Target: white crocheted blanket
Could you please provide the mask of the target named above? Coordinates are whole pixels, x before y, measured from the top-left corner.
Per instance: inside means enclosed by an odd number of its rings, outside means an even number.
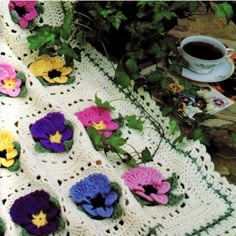
[[[0,65],[5,64],[11,65],[16,71],[24,73],[25,79],[26,96],[22,97],[0,96],[0,136],[2,131],[10,132],[21,148],[10,148],[17,151],[20,168],[16,171],[12,171],[1,163],[0,172],[0,216],[5,226],[5,236],[31,235],[29,232],[39,232],[38,235],[45,235],[39,230],[44,229],[52,235],[73,236],[119,236],[151,235],[180,236],[187,235],[236,236],[236,187],[230,184],[214,170],[214,166],[204,146],[197,141],[185,140],[180,144],[172,144],[178,134],[171,134],[168,119],[162,115],[159,109],[147,93],[140,89],[138,93],[132,93],[127,89],[122,89],[113,82],[114,69],[110,61],[89,45],[83,48],[81,61],[75,63],[73,74],[75,81],[69,84],[50,86],[43,86],[28,67],[33,62],[39,59],[37,51],[30,51],[27,39],[31,32],[14,23],[10,14],[7,0],[0,0]],[[160,204],[143,206],[122,178],[123,174],[132,168],[123,163],[115,153],[108,152],[106,156],[103,150],[97,151],[90,140],[86,129],[74,114],[84,110],[89,107],[97,105],[93,102],[96,94],[103,101],[111,101],[115,109],[110,112],[112,117],[135,115],[145,120],[143,132],[127,128],[122,126],[122,136],[128,141],[124,148],[132,153],[132,145],[139,153],[147,147],[152,153],[160,145],[152,161],[140,165],[158,170],[166,180],[175,172],[179,183],[173,193],[177,195],[183,194],[184,198],[175,206]],[[59,132],[50,136],[48,142],[60,144],[60,139],[67,136],[73,141],[67,152],[39,152],[35,146],[38,137],[32,135],[35,123],[53,112],[62,115],[71,122],[65,129],[72,129],[73,137],[69,131],[61,137]],[[60,25],[63,20],[64,14],[59,1],[44,1],[44,11],[38,24]],[[96,204],[91,199],[85,198],[86,192],[91,195],[105,185],[106,180],[95,180],[94,189],[89,189],[90,184],[82,186],[83,180],[87,180],[96,173],[106,176],[110,182],[116,182],[120,187],[119,191],[114,187],[99,195]],[[47,197],[40,196],[32,200],[32,193],[48,193],[54,200],[50,200],[47,206],[40,211],[39,202]],[[147,191],[147,184],[154,195],[165,194],[164,188],[169,189],[163,183],[159,190],[147,183],[145,194],[152,196]],[[111,215],[109,212],[115,210],[110,206],[117,201],[121,210],[118,217],[101,217]],[[8,150],[3,149],[4,142],[0,140],[0,158],[7,158]],[[76,194],[73,199],[71,188],[78,182],[82,187],[75,190]],[[99,210],[94,210],[99,202],[99,196],[103,202]],[[56,210],[51,210],[52,205],[60,210],[60,220]],[[77,193],[79,197],[77,204],[73,201]],[[164,134],[164,139],[160,134],[159,123]],[[32,209],[31,215],[27,215],[27,208]],[[82,208],[77,206],[82,203]],[[106,194],[108,200],[104,200]],[[5,73],[2,68],[1,73]]]

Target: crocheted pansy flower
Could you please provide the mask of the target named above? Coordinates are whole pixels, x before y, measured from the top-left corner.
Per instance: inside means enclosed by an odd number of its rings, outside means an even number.
[[[125,183],[134,194],[150,202],[158,204],[162,204],[164,205],[168,203],[168,199],[167,194],[171,187],[170,183],[165,181],[164,178],[160,172],[154,168],[142,166],[137,167],[129,170],[122,175],[122,177]]]
[[[92,106],[88,108],[87,108],[82,111],[76,112],[75,114],[78,119],[83,125],[85,128],[89,128],[91,126],[98,130],[100,134],[102,134],[105,138],[109,138],[111,136],[112,132],[118,129],[120,127],[119,126],[116,122],[112,121],[111,115],[109,110],[108,109],[96,106]]]
[[[19,24],[19,26],[23,29],[28,28],[30,29],[34,27],[35,26],[35,22],[34,21],[37,16],[44,11],[41,5],[35,1],[25,1],[11,0],[8,5],[11,17],[14,23]]]
[[[224,98],[222,97],[212,96],[208,99],[210,99],[210,106],[213,106],[211,107],[221,109],[227,106],[228,105],[228,101]]]
[[[46,86],[51,85],[70,84],[70,83],[74,82],[75,77],[73,76],[69,77],[69,73],[70,75],[72,71],[72,67],[65,67],[65,64],[61,57],[57,57],[43,56],[42,58],[30,64],[29,68],[33,73],[40,81],[42,84]]]
[[[17,170],[20,166],[19,162],[20,150],[20,145],[16,142],[15,142],[13,137],[11,133],[7,131],[0,131],[0,167],[5,168],[6,168],[11,171],[13,171]]]
[[[122,211],[118,202],[121,194],[120,188],[118,184],[114,182],[110,183],[107,177],[100,173],[96,173],[88,176],[71,187],[70,192],[72,199],[77,205],[81,209],[86,212],[89,216],[96,219],[113,218],[117,218],[121,215]]]
[[[25,81],[26,79],[23,73],[21,72],[16,72],[16,71],[11,65],[4,63],[2,64],[0,64],[0,94],[1,96],[16,97],[21,97],[25,96],[26,92]]]
[[[62,230],[64,226],[64,222],[61,217],[60,212],[60,208],[58,202],[53,198],[49,194],[43,190],[37,190],[15,200],[13,204],[10,209],[10,215],[14,223],[19,224],[23,228],[22,231],[27,233],[31,235],[48,235],[57,231]],[[27,235],[26,233],[21,235]]]
[[[65,118],[63,114],[59,112],[53,112],[49,113],[44,117],[38,120],[33,124],[30,127],[30,129],[32,136],[36,142],[35,149],[40,152],[66,152],[70,150],[73,144],[73,126],[69,120],[65,120]]]

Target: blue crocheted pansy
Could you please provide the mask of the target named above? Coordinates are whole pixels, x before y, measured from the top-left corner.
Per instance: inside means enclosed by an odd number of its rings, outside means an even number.
[[[48,151],[57,152],[61,152],[68,151],[72,147],[73,141],[72,139],[73,135],[73,128],[72,124],[68,121],[66,121],[63,114],[58,112],[52,112],[50,113],[49,113],[44,117],[38,120],[33,124],[31,125],[30,130],[33,137],[36,142],[36,150],[41,152]]]
[[[109,218],[113,216],[115,209],[118,204],[119,195],[120,193],[114,189],[108,179],[105,175],[99,173],[95,173],[90,175],[82,180],[78,182],[70,189],[70,193],[73,201],[79,206],[88,214],[93,218],[100,219]]]
[[[42,190],[37,190],[34,192],[30,193],[15,200],[10,210],[10,214],[12,219],[15,223],[20,225],[24,230],[31,235],[47,235],[54,232],[59,230],[61,223],[60,210],[57,205],[51,200],[50,195],[46,192]]]

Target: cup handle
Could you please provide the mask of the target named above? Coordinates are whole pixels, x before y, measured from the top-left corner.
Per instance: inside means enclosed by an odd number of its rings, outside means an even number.
[[[226,51],[226,56],[224,57],[230,57],[234,54],[235,50],[236,49],[231,48],[227,48]]]

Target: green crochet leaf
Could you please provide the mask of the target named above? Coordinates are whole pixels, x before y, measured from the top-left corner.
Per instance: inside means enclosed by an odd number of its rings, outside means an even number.
[[[65,221],[60,217],[58,217],[59,225],[58,223],[58,227],[56,231],[57,232],[58,232],[62,231],[65,227]]]
[[[121,217],[123,211],[119,203],[117,203],[114,208],[114,211],[112,215],[112,219],[116,219],[120,217]]]
[[[165,181],[169,182],[171,186],[170,190],[168,191],[170,192],[175,189],[177,188],[178,182],[176,173],[173,173],[171,177],[167,178]]]
[[[10,11],[10,14],[13,22],[17,24],[19,23],[19,18],[17,14],[16,15],[15,11]]]
[[[2,219],[0,217],[0,234],[4,234],[4,233],[6,229],[5,230],[5,225]]]
[[[8,170],[13,172],[14,171],[18,170],[20,167],[20,163],[18,159],[15,159],[15,163],[14,161],[13,167],[12,165],[9,169],[8,167]]]
[[[22,227],[21,234],[23,236],[36,236],[34,235],[33,235],[28,232],[23,228]]]
[[[72,138],[71,140],[68,140],[64,142],[65,150],[65,152],[68,152],[72,147],[74,142]]]
[[[51,154],[52,151],[45,148],[39,143],[41,142],[36,142],[35,145],[35,150],[40,153],[49,153],[50,152]]]
[[[170,193],[168,195],[168,205],[173,206],[178,204],[184,199],[184,195],[182,194],[178,195]]]
[[[65,126],[67,126],[73,130],[74,132],[74,127],[71,121],[69,120],[65,120],[65,123],[64,121]]]
[[[75,76],[69,76],[68,78],[68,82],[67,80],[66,84],[70,84],[74,83],[74,82],[76,78]]]
[[[115,191],[118,195],[119,199],[121,197],[122,193],[122,191],[120,185],[116,182],[111,182],[110,184],[113,191]]]
[[[20,155],[21,149],[21,147],[19,143],[15,141],[13,143],[14,147],[17,151],[18,155]]]
[[[24,74],[25,73],[20,72],[17,72],[16,75],[16,77],[22,81],[23,82],[27,81],[26,80],[26,78]]]
[[[22,86],[21,89],[21,91],[19,95],[17,96],[20,97],[25,97],[25,96],[27,92],[26,86]]]

